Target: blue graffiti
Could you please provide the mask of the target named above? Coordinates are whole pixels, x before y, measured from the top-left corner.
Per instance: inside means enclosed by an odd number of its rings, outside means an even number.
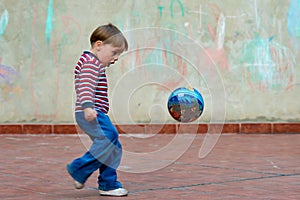
[[[290,3],[290,5],[288,13],[287,26],[289,34],[293,37],[297,37],[300,38],[300,4],[300,0],[291,0]]]
[[[6,9],[1,16],[0,19],[0,36],[3,35],[8,24],[9,17],[8,12]]]
[[[11,67],[5,65],[1,65],[0,63],[0,81],[5,82],[3,83],[8,84],[12,83],[12,81],[16,78],[17,74],[16,70]]]
[[[49,43],[51,39],[51,36],[53,27],[52,23],[53,13],[53,0],[49,0],[48,9],[46,22],[46,26],[45,33],[47,42]]]

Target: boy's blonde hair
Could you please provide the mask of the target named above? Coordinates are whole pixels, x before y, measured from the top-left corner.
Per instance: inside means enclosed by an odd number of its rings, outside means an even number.
[[[111,44],[115,47],[118,47],[123,48],[123,51],[127,51],[128,49],[128,44],[126,39],[119,29],[115,26],[113,24],[109,23],[110,24],[100,26],[96,28],[93,32],[90,37],[90,44],[93,46],[94,43],[99,40],[103,42],[103,44]]]

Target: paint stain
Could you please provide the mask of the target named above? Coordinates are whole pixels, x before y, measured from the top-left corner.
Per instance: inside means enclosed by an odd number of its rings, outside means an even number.
[[[300,0],[291,0],[290,3],[290,5],[288,13],[287,26],[289,34],[293,37],[297,37],[300,39],[300,4]]]
[[[242,55],[242,59],[244,74],[247,81],[251,88],[255,88],[263,91],[268,89],[273,90],[283,90],[288,88],[292,85],[295,60],[292,54],[289,49],[276,43],[272,39],[268,38],[265,39],[258,36],[255,39],[245,44]]]
[[[6,83],[4,84],[8,84],[12,83],[15,78],[16,78],[17,74],[16,70],[11,67],[5,65],[1,65],[0,63],[0,81]]]
[[[0,35],[3,35],[5,31],[8,24],[9,19],[9,15],[7,10],[5,10],[1,16],[0,19]]]
[[[159,11],[160,15],[160,17],[162,17],[163,9],[165,7],[161,6],[158,6]]]
[[[181,15],[183,18],[185,13],[184,11],[184,8],[182,2],[180,0],[176,0],[176,1],[180,9]],[[170,5],[171,17],[174,18],[174,2],[175,0],[172,0]]]
[[[49,0],[48,8],[47,13],[46,26],[45,33],[46,39],[48,43],[50,42],[53,28],[52,20],[53,18],[53,0]]]

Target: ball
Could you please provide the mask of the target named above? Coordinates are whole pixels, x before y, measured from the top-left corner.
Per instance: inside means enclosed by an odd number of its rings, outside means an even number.
[[[176,120],[180,122],[190,122],[194,121],[200,117],[203,112],[204,106],[204,101],[202,96],[200,92],[194,88],[185,87],[182,87],[175,89],[169,96],[167,104],[168,110],[171,116]]]

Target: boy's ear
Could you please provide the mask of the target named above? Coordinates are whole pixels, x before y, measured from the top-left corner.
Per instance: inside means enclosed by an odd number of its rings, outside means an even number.
[[[98,50],[98,51],[101,50],[101,49],[103,42],[99,40],[94,43],[92,48],[94,48]]]
[[[103,43],[103,42],[99,40],[95,42],[95,46],[97,47],[100,47]]]

